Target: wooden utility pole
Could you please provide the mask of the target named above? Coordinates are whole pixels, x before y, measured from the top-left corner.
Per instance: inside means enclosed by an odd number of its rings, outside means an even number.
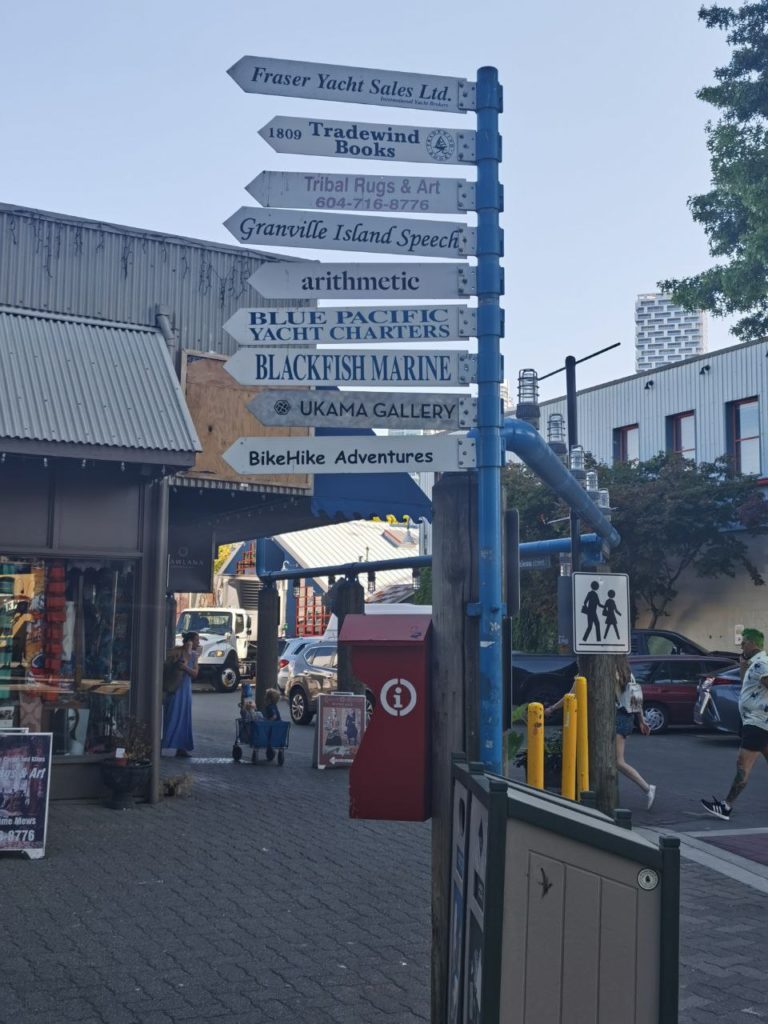
[[[476,503],[477,484],[473,473],[445,474],[433,488],[432,649],[431,726],[432,738],[432,922],[431,1019],[434,1024],[445,1022],[450,920],[450,893],[452,804],[451,793],[451,754],[464,751],[470,760],[477,760],[479,682],[478,661],[478,619],[467,617],[467,606],[477,594]]]
[[[618,786],[616,762],[616,730],[615,725],[616,677],[618,666],[626,655],[604,654],[580,654],[578,658],[579,672],[586,677],[588,689],[589,769],[591,790],[595,792],[597,808],[605,814],[612,815],[618,803]]]
[[[263,710],[266,690],[277,686],[278,659],[278,635],[280,608],[280,597],[275,585],[267,585],[259,592],[257,626],[256,693],[256,706]]]

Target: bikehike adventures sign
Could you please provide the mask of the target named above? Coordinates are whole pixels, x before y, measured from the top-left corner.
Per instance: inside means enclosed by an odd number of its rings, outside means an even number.
[[[244,56],[229,69],[228,73],[245,92],[388,106],[407,107],[436,111],[463,113],[475,109],[475,84],[460,78],[427,75],[250,56]]]
[[[476,311],[464,305],[452,304],[443,306],[371,307],[336,307],[240,308],[222,327],[242,345],[270,345],[281,343],[298,345],[310,343],[362,343],[460,340],[476,335]]]

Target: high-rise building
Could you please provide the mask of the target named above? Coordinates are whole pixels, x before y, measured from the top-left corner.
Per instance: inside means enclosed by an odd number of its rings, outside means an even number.
[[[663,293],[638,294],[635,306],[635,317],[636,371],[641,372],[684,360],[707,351],[706,322],[704,311],[688,311],[674,304],[669,296]]]

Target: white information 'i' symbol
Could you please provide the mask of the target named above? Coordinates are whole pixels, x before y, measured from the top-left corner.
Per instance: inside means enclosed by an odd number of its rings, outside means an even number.
[[[380,695],[380,701],[382,706],[387,713],[396,717],[402,717],[408,714],[415,708],[417,701],[416,689],[411,682],[403,678],[392,678],[383,685]]]

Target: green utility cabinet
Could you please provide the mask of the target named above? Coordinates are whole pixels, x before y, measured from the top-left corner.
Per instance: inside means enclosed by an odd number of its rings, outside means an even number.
[[[677,1024],[679,929],[679,840],[661,837],[658,846],[597,811],[539,790],[485,773],[481,767],[456,761],[453,768],[453,801],[451,898],[447,1024]]]

